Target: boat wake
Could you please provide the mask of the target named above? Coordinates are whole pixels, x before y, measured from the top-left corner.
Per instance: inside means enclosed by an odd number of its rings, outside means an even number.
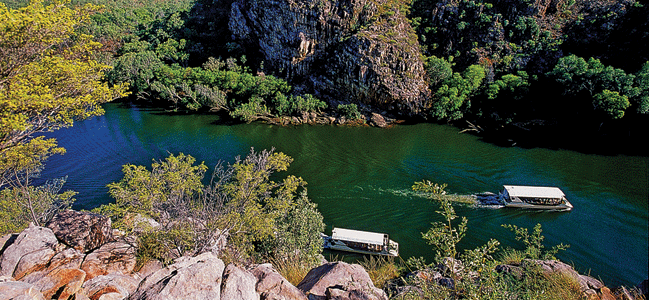
[[[499,209],[505,207],[503,202],[496,194],[490,193],[484,193],[480,194],[463,195],[457,194],[446,194],[442,195],[443,199],[462,204],[476,208],[491,209]],[[379,192],[386,193],[401,197],[416,197],[430,199],[430,194],[410,190],[388,189],[383,189],[379,188]]]

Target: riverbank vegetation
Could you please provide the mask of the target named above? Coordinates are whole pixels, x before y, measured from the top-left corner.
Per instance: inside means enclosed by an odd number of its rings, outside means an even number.
[[[520,137],[537,133],[596,137],[609,136],[637,136],[646,123],[649,110],[649,58],[646,54],[649,7],[634,0],[627,0],[614,4],[604,1],[564,1],[545,3],[530,1],[469,0],[465,1],[416,0],[402,8],[417,33],[431,93],[419,116],[431,121],[450,122],[463,126],[469,121],[475,131],[491,136]],[[72,6],[88,2],[105,6],[83,29],[103,44],[103,62],[115,67],[106,74],[110,83],[129,82],[132,99],[175,110],[224,110],[232,117],[243,121],[266,120],[283,116],[300,116],[305,113],[326,113],[359,120],[369,107],[350,103],[339,99],[332,105],[304,91],[296,90],[279,74],[268,73],[259,54],[231,40],[228,25],[231,1],[209,2],[190,0],[144,1],[133,2],[118,0],[76,0]],[[25,6],[25,1],[6,2],[13,7]]]

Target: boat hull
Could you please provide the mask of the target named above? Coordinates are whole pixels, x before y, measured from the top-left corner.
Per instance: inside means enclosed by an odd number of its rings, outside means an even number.
[[[506,207],[524,209],[546,210],[565,211],[569,211],[574,207],[567,201],[564,203],[556,205],[548,205],[534,204],[528,203],[521,201],[504,201],[505,208]]]
[[[398,244],[395,242],[390,240],[391,248],[388,252],[384,250],[379,252],[366,250],[355,248],[350,247],[341,241],[337,241],[333,240],[328,236],[323,236],[324,241],[323,248],[325,249],[339,251],[354,253],[370,255],[375,255],[388,256],[395,257],[399,255],[398,252]]]

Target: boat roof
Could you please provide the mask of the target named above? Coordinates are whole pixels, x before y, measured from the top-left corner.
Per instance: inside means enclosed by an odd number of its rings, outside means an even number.
[[[510,197],[528,197],[551,198],[562,198],[566,196],[559,188],[555,187],[529,186],[504,185],[505,190],[506,190]]]
[[[383,245],[384,241],[384,238],[386,234],[355,230],[339,228],[334,228],[332,232],[332,239],[349,241],[380,245]]]

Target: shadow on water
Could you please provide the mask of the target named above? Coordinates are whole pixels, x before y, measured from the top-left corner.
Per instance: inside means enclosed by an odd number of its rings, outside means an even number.
[[[640,156],[649,157],[649,151],[645,146],[646,126],[649,122],[649,116],[635,116],[633,120],[627,121],[620,125],[619,124],[608,126],[603,129],[592,126],[583,126],[564,124],[564,126],[557,125],[544,127],[538,127],[528,130],[512,126],[479,133],[470,132],[485,142],[500,147],[508,148],[513,147],[528,149],[541,148],[551,150],[563,150],[574,151],[586,154],[613,156],[618,155]]]

